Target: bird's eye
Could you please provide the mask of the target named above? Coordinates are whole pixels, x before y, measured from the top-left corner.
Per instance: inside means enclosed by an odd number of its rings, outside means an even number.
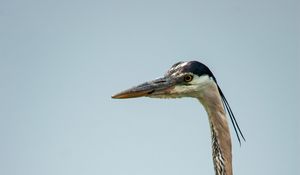
[[[193,76],[189,74],[184,76],[184,80],[185,82],[189,82],[193,80]]]

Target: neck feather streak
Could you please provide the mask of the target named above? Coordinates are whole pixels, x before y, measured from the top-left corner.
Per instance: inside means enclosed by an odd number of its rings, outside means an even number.
[[[200,93],[198,98],[204,107],[208,115],[211,130],[212,144],[212,153],[214,166],[216,175],[232,175],[232,165],[231,140],[230,133],[225,112],[218,89],[215,83],[212,83]]]

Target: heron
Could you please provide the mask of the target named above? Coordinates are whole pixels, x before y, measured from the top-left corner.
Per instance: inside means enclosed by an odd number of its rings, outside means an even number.
[[[203,106],[208,116],[211,135],[212,157],[215,173],[217,175],[233,175],[232,164],[232,145],[230,133],[226,115],[226,110],[230,117],[230,119],[239,142],[241,145],[241,138],[245,141],[243,134],[227,101],[224,94],[219,86],[215,77],[209,68],[205,65],[197,61],[182,61],[177,63],[176,63],[167,71],[163,77],[152,80],[123,91],[112,96],[112,98],[119,99],[143,97],[160,98],[175,98],[190,97],[198,99]]]

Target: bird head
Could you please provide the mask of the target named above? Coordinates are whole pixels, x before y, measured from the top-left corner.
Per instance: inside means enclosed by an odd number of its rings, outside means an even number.
[[[169,98],[192,97],[196,97],[209,85],[216,82],[216,80],[209,68],[203,64],[197,61],[189,61],[187,62],[179,62],[173,65],[166,73],[163,77],[150,81],[141,84],[121,92],[117,94],[112,96],[112,98],[116,98],[120,99],[127,98],[146,97],[159,98]]]
[[[240,140],[239,133],[244,140],[245,139],[239,127],[231,109],[228,102],[225,97],[223,93],[218,85],[216,80],[214,76],[207,66],[197,61],[190,61],[186,62],[179,62],[173,65],[166,73],[163,77],[150,81],[141,84],[116,94],[111,97],[114,98],[120,99],[131,98],[143,97],[162,98],[170,98],[193,97],[199,99],[203,105],[209,100],[201,98],[204,95],[210,99],[213,95],[213,97],[221,98],[224,106],[228,112],[239,142],[241,144]]]

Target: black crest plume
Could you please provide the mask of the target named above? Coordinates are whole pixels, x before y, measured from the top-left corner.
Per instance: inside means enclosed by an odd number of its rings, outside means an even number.
[[[220,94],[222,98],[223,103],[229,115],[235,131],[237,137],[240,144],[241,144],[241,141],[240,136],[242,137],[244,141],[246,141],[241,130],[239,126],[231,109],[230,106],[223,93],[218,84],[218,89]]]

